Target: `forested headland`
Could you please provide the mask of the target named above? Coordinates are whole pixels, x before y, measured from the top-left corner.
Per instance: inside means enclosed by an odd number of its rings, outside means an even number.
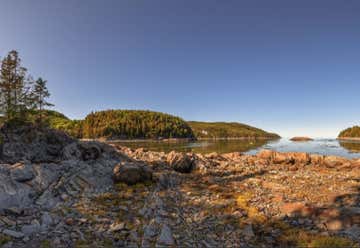
[[[347,139],[345,138],[352,139],[360,139],[360,126],[354,126],[349,128],[348,128],[344,130],[339,133],[338,138],[343,139]]]

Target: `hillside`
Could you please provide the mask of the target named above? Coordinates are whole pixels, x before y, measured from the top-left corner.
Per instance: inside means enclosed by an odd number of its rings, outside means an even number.
[[[233,122],[229,123],[225,122],[204,122],[190,121],[188,122],[194,133],[197,138],[280,138],[277,134],[267,132],[261,129],[240,123]]]
[[[349,128],[348,128],[340,132],[340,135],[339,133],[338,138],[356,138],[360,139],[360,126],[354,126]]]
[[[98,138],[103,137],[113,139],[121,139],[172,138],[194,138],[194,134],[189,126],[185,121],[178,117],[163,113],[151,111],[135,110],[108,110],[106,111],[101,111],[92,113],[87,116],[83,122],[83,138]]]
[[[170,138],[279,138],[279,136],[251,126],[239,123],[215,122],[201,122],[191,121],[187,122],[180,118],[169,114],[158,112],[143,110],[110,110],[93,112],[86,116],[85,120],[72,120],[63,114],[52,110],[43,110],[43,121],[51,128],[61,130],[76,138],[96,138],[119,139],[147,139]],[[29,111],[28,116],[29,121],[35,123],[39,113],[35,111]]]

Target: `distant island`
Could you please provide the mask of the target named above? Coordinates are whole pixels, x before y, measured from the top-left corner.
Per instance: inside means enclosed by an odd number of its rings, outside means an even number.
[[[349,128],[348,128],[340,132],[338,136],[338,139],[347,140],[359,140],[360,142],[360,126],[354,126]]]
[[[299,142],[312,141],[313,139],[309,137],[305,137],[297,136],[298,137],[294,137],[290,139],[292,141]]]

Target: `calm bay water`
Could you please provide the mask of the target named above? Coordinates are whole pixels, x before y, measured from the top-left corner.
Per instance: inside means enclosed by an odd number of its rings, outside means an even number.
[[[270,141],[264,140],[203,140],[191,142],[168,142],[158,141],[160,142],[152,141],[118,142],[116,143],[133,148],[146,148],[153,151],[161,151],[168,152],[172,150],[186,152],[205,153],[218,152],[216,153],[239,152],[244,152],[250,154],[254,154],[263,149],[269,149],[284,152],[303,152],[320,154],[341,156],[351,158],[360,158],[360,142],[351,141],[339,141],[335,139],[315,139],[314,141],[304,142],[294,142],[287,139],[284,138]]]

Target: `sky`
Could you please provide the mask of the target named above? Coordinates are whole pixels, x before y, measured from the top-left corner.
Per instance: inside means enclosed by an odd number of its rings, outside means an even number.
[[[91,111],[110,109],[146,109],[170,113],[188,120],[209,121],[232,121],[246,123],[288,137],[299,135],[318,137],[336,137],[340,130],[360,123],[360,0],[303,0],[299,1],[279,0],[229,0],[225,1],[203,0],[192,1],[188,0],[102,0],[2,0],[0,4],[0,58],[13,49],[19,51],[23,64],[34,77],[42,77],[48,80],[48,87],[52,95],[50,100],[56,105],[55,109],[72,118],[83,118]]]

